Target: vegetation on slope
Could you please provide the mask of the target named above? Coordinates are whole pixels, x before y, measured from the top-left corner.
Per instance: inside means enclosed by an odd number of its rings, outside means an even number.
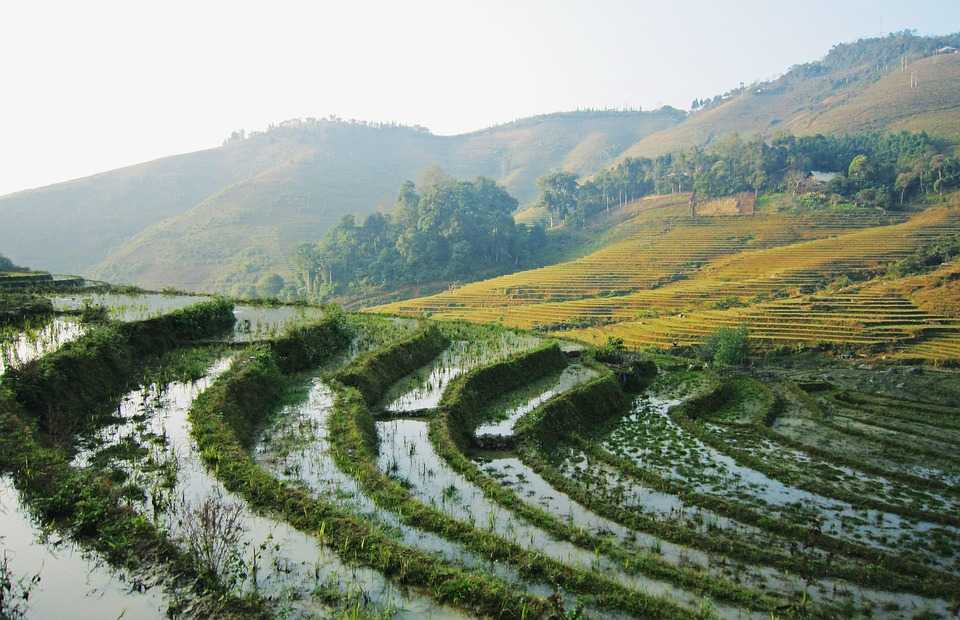
[[[474,279],[478,274],[508,270],[532,263],[547,239],[542,227],[516,226],[512,217],[518,202],[493,181],[482,177],[473,182],[444,179],[419,189],[411,182],[404,183],[399,192],[395,208],[390,214],[372,214],[359,226],[352,216],[346,216],[316,244],[299,246],[296,256],[299,277],[308,298],[321,298],[334,293],[355,293],[437,280]]]
[[[960,92],[956,87],[956,70],[943,68],[929,71],[930,56],[943,46],[960,47],[960,34],[924,38],[908,31],[837,45],[821,60],[794,66],[777,80],[743,86],[703,100],[684,122],[643,138],[624,152],[621,157],[640,156],[652,157],[712,143],[731,134],[772,136],[784,130],[800,134],[831,131],[900,130],[928,131],[934,135],[951,138],[955,136]],[[923,77],[917,88],[911,88],[910,75],[915,72]],[[943,63],[960,64],[960,58],[941,57]]]
[[[0,197],[0,218],[18,225],[0,227],[0,245],[13,259],[56,271],[79,271],[98,278],[156,288],[167,286],[196,290],[215,290],[248,296],[262,274],[288,275],[287,255],[297,244],[318,239],[345,214],[367,215],[390,200],[397,186],[436,164],[456,176],[470,179],[481,174],[496,179],[523,202],[533,197],[536,178],[555,167],[586,174],[609,163],[612,157],[640,137],[681,120],[684,114],[673,109],[654,112],[587,112],[547,115],[458,136],[438,136],[417,128],[350,123],[339,119],[308,119],[292,121],[209,150],[154,161],[77,180]]]
[[[551,221],[582,225],[614,207],[647,195],[691,191],[690,215],[699,214],[698,201],[742,193],[789,191],[799,193],[804,187],[818,184],[808,178],[812,171],[834,175],[830,182],[821,184],[828,193],[863,207],[902,208],[907,200],[918,194],[935,193],[939,195],[960,185],[960,159],[949,154],[947,146],[923,133],[914,134],[902,132],[895,134],[868,133],[852,135],[795,137],[791,135],[780,135],[769,141],[757,136],[745,141],[734,135],[705,149],[695,148],[655,158],[628,158],[581,184],[573,173],[555,172],[540,179],[541,194],[538,203],[549,213]]]

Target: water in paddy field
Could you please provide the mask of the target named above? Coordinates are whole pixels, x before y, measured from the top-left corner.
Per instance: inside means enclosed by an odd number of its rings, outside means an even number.
[[[915,538],[921,539],[934,530],[952,537],[960,536],[959,528],[907,518],[897,514],[871,509],[860,509],[847,502],[808,491],[786,484],[759,471],[739,464],[734,459],[690,435],[673,421],[668,412],[677,402],[644,396],[637,399],[631,414],[621,419],[617,427],[603,445],[605,449],[629,459],[641,467],[653,468],[666,477],[685,482],[698,492],[724,497],[733,496],[762,510],[783,510],[792,512],[812,523],[819,523],[824,532],[839,538],[895,553]],[[939,557],[935,554],[924,554],[927,562],[943,568],[950,568],[956,562],[956,556]]]
[[[398,382],[389,389],[383,400],[387,412],[400,414],[418,412],[434,408],[438,405],[447,386],[452,380],[469,370],[533,347],[540,343],[540,339],[532,336],[510,332],[502,332],[491,338],[476,341],[456,340],[430,364],[417,370]]]
[[[125,322],[138,321],[156,317],[195,304],[211,300],[209,296],[200,296],[152,293],[140,294],[95,293],[56,296],[51,298],[55,311],[77,311],[87,306],[106,306],[109,318]],[[232,336],[226,339],[237,342],[247,342],[263,340],[275,337],[291,325],[322,318],[324,313],[322,307],[283,305],[278,306],[256,305],[236,305],[234,313],[237,320]]]
[[[323,318],[324,312],[322,308],[306,306],[254,306],[238,305],[233,312],[237,320],[235,325],[232,340],[238,342],[249,342],[273,338],[279,335],[290,326]]]
[[[128,322],[152,318],[204,301],[209,301],[211,297],[199,296],[151,293],[141,294],[97,293],[80,293],[72,295],[60,295],[51,297],[54,309],[58,311],[78,311],[87,306],[103,306],[107,308],[110,319]]]
[[[0,376],[8,369],[21,366],[58,349],[66,343],[77,338],[83,334],[86,329],[74,317],[56,317],[36,328],[27,328],[13,334],[11,338],[5,339],[0,338]]]
[[[228,491],[205,466],[190,435],[189,409],[196,396],[229,366],[229,358],[216,363],[204,379],[187,383],[176,382],[160,387],[155,385],[128,393],[119,407],[118,423],[106,428],[85,442],[85,446],[74,459],[74,465],[82,466],[98,458],[98,453],[109,454],[109,450],[127,444],[147,446],[149,454],[139,463],[116,463],[146,490],[146,498],[135,508],[166,529],[186,549],[192,533],[183,523],[196,519],[196,511],[209,502],[238,518],[238,537],[226,555],[230,560],[220,574],[223,579],[237,578],[240,590],[257,593],[274,601],[288,617],[329,617],[333,611],[325,603],[311,595],[317,588],[329,588],[353,596],[393,616],[410,618],[433,617],[442,618],[459,616],[436,605],[427,597],[407,597],[376,571],[344,563],[315,537],[298,531],[282,521],[258,514],[249,508],[243,498]]]
[[[68,618],[80,620],[100,620],[106,618],[157,619],[165,617],[166,602],[160,588],[150,587],[109,566],[93,552],[87,551],[55,532],[45,531],[30,513],[9,477],[0,477],[0,559],[5,557],[11,578],[29,589],[29,597],[23,604],[26,618]],[[34,576],[39,576],[36,585],[28,585]]]
[[[664,597],[689,608],[695,608],[701,599],[698,595],[661,580],[623,571],[617,561],[559,539],[487,498],[481,489],[454,470],[437,454],[428,438],[427,422],[407,418],[376,422],[380,444],[378,465],[381,471],[409,485],[411,493],[422,502],[480,530],[488,531],[527,550],[542,553],[553,559],[584,570],[596,572],[625,587]],[[723,618],[765,618],[766,615],[715,603],[714,608]]]
[[[478,440],[513,437],[515,424],[525,415],[554,396],[559,394],[594,377],[598,374],[595,370],[578,364],[566,366],[549,388],[504,411],[500,411],[495,414],[498,420],[482,424],[476,429],[475,434]]]
[[[636,554],[653,553],[669,564],[695,566],[700,570],[775,593],[790,594],[805,591],[814,600],[842,605],[848,599],[858,606],[870,603],[878,607],[872,612],[876,618],[910,618],[915,612],[926,610],[945,615],[951,604],[946,600],[861,587],[841,580],[826,578],[812,580],[768,566],[747,564],[732,558],[673,543],[648,533],[629,528],[595,513],[553,486],[517,457],[503,453],[490,453],[484,457],[478,456],[473,460],[487,473],[515,491],[524,501],[606,539],[614,536],[625,549],[636,550]]]
[[[328,421],[333,409],[334,395],[321,378],[315,377],[311,381],[307,400],[285,407],[278,415],[274,424],[264,433],[255,451],[257,462],[279,478],[304,485],[317,497],[336,502],[343,508],[359,515],[373,525],[383,525],[401,544],[441,557],[445,560],[466,569],[492,575],[514,584],[535,595],[548,596],[554,592],[551,584],[527,581],[511,566],[479,557],[459,543],[447,540],[436,534],[405,525],[396,514],[379,508],[361,488],[356,479],[341,470],[334,460],[329,440]],[[458,611],[439,607],[427,598],[409,602],[407,613],[410,617],[460,615]]]

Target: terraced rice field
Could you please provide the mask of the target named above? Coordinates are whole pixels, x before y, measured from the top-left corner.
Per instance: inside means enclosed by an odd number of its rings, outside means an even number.
[[[8,368],[20,366],[57,349],[67,342],[77,338],[84,332],[84,326],[73,317],[35,318],[18,327],[4,329],[0,334],[0,376]]]
[[[634,291],[659,288],[695,272],[716,259],[749,250],[768,248],[805,240],[832,236],[862,227],[890,221],[870,212],[859,211],[851,214],[828,214],[820,217],[767,214],[742,216],[691,218],[684,213],[686,198],[683,194],[681,204],[639,212],[635,217],[619,225],[617,233],[628,237],[583,258],[559,265],[521,272],[461,287],[453,291],[425,298],[384,306],[385,310],[403,313],[420,313],[425,312],[458,314],[457,308],[488,308],[573,300],[602,296],[622,296]]]
[[[960,234],[960,207],[934,207],[900,222],[879,220],[877,216],[859,211],[827,213],[816,218],[773,214],[685,218],[666,207],[643,212],[619,226],[636,230],[633,236],[575,261],[476,283],[442,294],[378,307],[373,311],[485,322],[550,332],[598,344],[613,336],[621,337],[630,347],[671,347],[700,343],[720,326],[743,324],[758,345],[806,345],[829,344],[890,349],[889,354],[941,362],[957,361],[955,345],[959,322],[955,315],[919,309],[908,293],[868,286],[832,287],[835,282],[865,280],[880,274],[885,267],[936,241]]]
[[[202,295],[171,295],[159,293],[90,293],[79,292],[69,295],[52,297],[54,309],[59,312],[77,312],[87,308],[104,307],[110,319],[124,322],[139,321],[159,316],[165,313],[211,299]],[[316,307],[306,306],[237,304],[234,311],[236,321],[232,335],[225,338],[237,342],[250,342],[267,339],[276,336],[292,324],[305,322],[322,316],[322,311]]]
[[[920,370],[891,375],[880,369],[768,366],[759,374],[714,372],[696,361],[663,355],[645,358],[660,369],[641,393],[623,393],[615,374],[589,350],[496,326],[320,312],[253,344],[220,337],[224,320],[236,322],[235,310],[216,301],[181,307],[166,299],[172,315],[130,320],[110,348],[97,348],[107,328],[97,325],[12,367],[0,385],[0,545],[6,553],[11,598],[26,617],[383,618],[949,618],[960,586],[960,462],[954,456],[960,437],[950,370]],[[100,369],[116,355],[135,352],[139,360],[83,390],[55,378],[78,368]],[[871,392],[863,384],[892,376],[900,387]],[[149,347],[131,339],[150,333]]]

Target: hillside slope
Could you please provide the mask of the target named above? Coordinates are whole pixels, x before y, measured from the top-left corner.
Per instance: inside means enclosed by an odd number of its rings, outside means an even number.
[[[58,272],[85,272],[146,224],[185,212],[208,196],[228,186],[266,170],[295,155],[299,149],[296,145],[275,141],[251,141],[152,161],[88,177],[0,197],[0,218],[12,224],[0,227],[0,248],[17,261]]]
[[[929,359],[944,360],[960,335],[957,308],[948,308],[955,299],[955,269],[946,268],[928,276],[874,284],[836,293],[837,285],[874,276],[893,263],[938,240],[960,234],[960,195],[953,195],[946,203],[909,216],[885,217],[865,208],[794,215],[771,210],[749,215],[690,218],[685,213],[682,199],[646,199],[658,208],[640,211],[619,226],[631,235],[581,259],[474,283],[440,294],[376,307],[373,311],[485,322],[500,322],[508,326],[549,331],[599,344],[616,335],[630,347],[689,345],[700,343],[719,327],[746,324],[755,340],[770,345],[822,344],[866,346],[912,346],[918,338],[939,337],[947,344],[927,349]]]
[[[644,137],[625,151],[622,156],[655,156],[687,148],[706,145],[730,134],[770,136],[778,132],[806,134],[876,130],[900,130],[923,131],[952,140],[960,139],[960,54],[935,55],[935,51],[942,45],[960,46],[960,34],[941,37],[919,37],[902,34],[837,46],[821,61],[795,67],[778,79],[729,92],[718,101],[692,114],[682,123]]]
[[[0,247],[14,259],[56,271],[68,271],[142,285],[213,289],[227,282],[251,282],[261,268],[283,272],[291,243],[315,238],[346,213],[368,214],[384,203],[391,203],[400,183],[434,164],[459,177],[489,176],[500,181],[522,201],[534,197],[536,178],[555,167],[584,174],[608,163],[621,151],[642,136],[681,121],[684,113],[666,108],[656,112],[579,112],[539,116],[459,136],[438,136],[419,129],[324,120],[290,122],[223,147],[154,161],[60,184],[0,197],[0,217],[17,224],[0,228]]]

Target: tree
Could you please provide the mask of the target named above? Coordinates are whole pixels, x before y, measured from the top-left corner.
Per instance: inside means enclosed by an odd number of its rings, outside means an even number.
[[[902,207],[907,192],[917,179],[916,172],[912,170],[903,172],[897,175],[895,182],[895,189],[900,191],[899,203]]]
[[[441,168],[437,165],[432,165],[422,170],[417,177],[416,186],[423,190],[433,187],[439,186],[455,180]]]
[[[850,162],[848,169],[848,177],[856,181],[863,187],[868,186],[873,179],[875,171],[873,164],[869,158],[863,154],[857,154]]]
[[[14,264],[11,260],[4,255],[0,254],[0,271],[20,271],[21,269]]]
[[[704,345],[704,352],[707,357],[712,360],[714,365],[719,367],[745,364],[749,357],[749,334],[745,325],[735,328],[723,327],[714,332]]]
[[[364,290],[389,284],[414,283],[442,279],[451,279],[519,263],[521,256],[528,257],[533,254],[524,247],[533,236],[529,230],[516,226],[512,217],[518,202],[491,179],[479,178],[472,182],[443,179],[433,181],[426,188],[419,188],[409,181],[402,183],[392,213],[372,213],[360,225],[352,215],[345,216],[315,245],[299,249],[293,260],[299,271],[320,271],[322,284],[311,288],[318,297],[349,289]]]
[[[550,227],[555,226],[555,217],[562,221],[576,209],[578,201],[578,187],[577,183],[578,175],[559,171],[541,177],[537,182],[541,192],[541,202],[550,215]]]

